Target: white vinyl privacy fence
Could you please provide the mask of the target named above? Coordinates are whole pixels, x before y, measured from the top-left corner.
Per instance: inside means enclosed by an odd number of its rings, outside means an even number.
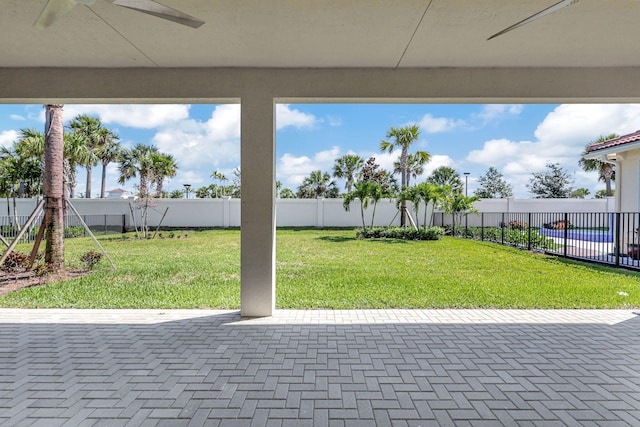
[[[221,198],[219,199],[157,199],[149,208],[149,227],[157,227],[164,214],[162,227],[191,228],[240,227],[241,199]],[[348,212],[343,208],[343,199],[278,199],[276,205],[277,227],[357,227],[362,225],[359,202],[353,202]],[[528,212],[581,212],[608,213],[614,211],[614,203],[612,198],[583,200],[575,199],[485,199],[475,203],[478,212],[503,212],[507,213]],[[132,210],[139,224],[139,211],[134,200],[118,199],[73,199],[72,203],[83,216],[94,218],[101,215],[107,215],[117,218],[117,223],[122,224],[129,229],[133,228]],[[400,221],[395,200],[384,199],[377,202],[374,225],[378,226],[399,225]],[[37,199],[16,199],[16,215],[28,216],[37,204]],[[1,199],[0,204],[0,217],[14,217],[13,200]],[[370,226],[374,207],[371,204],[365,212],[365,222]],[[419,219],[422,224],[424,206],[420,206]],[[408,208],[415,219],[415,214],[409,202]]]

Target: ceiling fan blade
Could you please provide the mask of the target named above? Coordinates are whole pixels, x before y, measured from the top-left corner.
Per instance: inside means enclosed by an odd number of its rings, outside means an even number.
[[[194,17],[167,6],[161,4],[152,0],[105,0],[113,4],[124,7],[171,21],[194,28],[198,28],[205,23],[204,22]]]
[[[492,39],[524,25],[532,22],[544,16],[557,11],[563,8],[575,4],[580,0],[563,0],[519,22],[491,36],[486,40],[490,40]]]
[[[42,12],[33,25],[39,28],[45,28],[50,26],[50,25],[77,5],[76,0],[49,0],[45,6]]]

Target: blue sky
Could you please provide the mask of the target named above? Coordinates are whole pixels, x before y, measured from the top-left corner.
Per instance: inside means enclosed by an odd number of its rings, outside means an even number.
[[[425,177],[438,166],[446,165],[454,168],[460,173],[469,172],[469,194],[474,193],[477,178],[491,166],[498,168],[512,185],[517,198],[530,198],[526,185],[534,172],[543,170],[546,162],[560,162],[573,176],[576,187],[587,187],[592,193],[605,187],[597,181],[597,175],[584,173],[577,163],[585,144],[603,135],[634,132],[640,128],[640,104],[552,104],[545,105],[511,104],[488,105],[484,104],[408,105],[384,104],[284,104],[277,106],[276,158],[277,178],[284,186],[294,190],[311,170],[330,171],[336,157],[352,152],[366,158],[374,156],[383,167],[390,169],[398,154],[379,153],[379,145],[389,128],[418,123],[421,129],[420,139],[414,148],[430,152],[432,159],[425,169]],[[178,174],[164,185],[166,190],[181,189],[186,182],[194,188],[212,183],[210,174],[216,169],[231,177],[233,169],[240,164],[240,113],[238,105],[66,105],[64,111],[65,123],[81,112],[97,116],[120,137],[121,144],[128,147],[137,143],[154,144],[162,151],[175,155],[179,168]],[[0,105],[0,145],[10,145],[21,128],[43,129],[44,116],[42,105]],[[122,187],[134,191],[135,180],[118,186],[116,166],[111,164],[107,173],[107,189]],[[85,174],[80,172],[76,192],[84,192]],[[99,189],[99,173],[94,173],[93,190],[95,197]]]

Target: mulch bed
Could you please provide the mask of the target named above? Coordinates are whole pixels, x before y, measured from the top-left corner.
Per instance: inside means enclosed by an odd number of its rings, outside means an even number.
[[[24,288],[49,284],[90,274],[90,271],[83,269],[76,269],[72,270],[67,270],[61,273],[52,273],[42,276],[38,276],[32,271],[24,271],[11,273],[0,271],[0,296]]]

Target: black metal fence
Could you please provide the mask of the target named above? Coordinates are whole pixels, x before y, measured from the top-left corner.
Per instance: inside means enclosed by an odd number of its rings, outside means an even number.
[[[492,242],[569,258],[640,270],[640,245],[638,229],[640,225],[640,213],[473,213],[458,215],[453,214],[435,213],[434,225],[446,227],[449,235]]]
[[[82,215],[83,220],[95,235],[104,235],[125,232],[125,215]],[[0,216],[0,234],[6,241],[11,242],[19,233],[22,227],[28,221],[28,216]],[[65,238],[82,237],[87,237],[88,235],[81,221],[74,215],[65,215]],[[42,219],[41,213],[32,223],[22,237],[20,242],[30,242],[34,240],[38,232]]]

